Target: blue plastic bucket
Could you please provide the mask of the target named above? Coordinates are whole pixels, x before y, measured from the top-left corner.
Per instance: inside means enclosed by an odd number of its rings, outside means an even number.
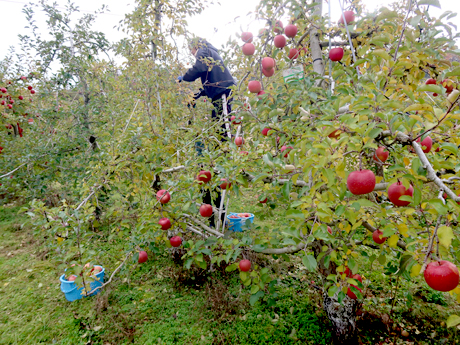
[[[238,213],[230,213],[230,215],[227,215],[227,222],[229,230],[235,232],[242,232],[242,226],[245,225],[247,220],[249,220],[251,224],[253,223],[254,219],[254,214],[250,213],[248,213],[252,216],[243,218],[240,217],[238,218],[230,218],[231,215],[238,215]]]
[[[69,301],[73,301],[81,299],[83,297],[87,297],[83,291],[84,287],[82,286],[78,287],[74,281],[69,281],[65,279],[65,273],[60,278],[61,286],[61,290],[65,295],[66,299]],[[94,276],[89,277],[84,280],[90,280],[90,290],[86,292],[92,291],[93,289],[102,285],[104,281],[105,270],[102,266],[102,271],[98,273]],[[98,289],[92,294],[90,296],[97,294],[102,289]]]

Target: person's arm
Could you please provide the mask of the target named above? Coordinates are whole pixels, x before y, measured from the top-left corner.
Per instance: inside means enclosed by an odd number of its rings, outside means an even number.
[[[188,70],[184,75],[182,79],[184,81],[191,82],[199,78],[203,73],[207,72],[208,68],[201,60],[203,57],[203,53],[204,53],[202,49],[201,49],[197,52],[196,57],[196,61],[193,67]]]

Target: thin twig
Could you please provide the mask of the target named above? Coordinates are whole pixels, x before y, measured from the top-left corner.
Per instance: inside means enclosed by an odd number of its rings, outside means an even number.
[[[111,275],[108,281],[100,286],[99,286],[95,288],[86,295],[90,295],[92,294],[99,289],[101,289],[110,283],[115,275],[121,268],[125,263],[129,257],[130,256],[132,255],[132,252],[129,252],[126,256],[124,260],[114,271]]]

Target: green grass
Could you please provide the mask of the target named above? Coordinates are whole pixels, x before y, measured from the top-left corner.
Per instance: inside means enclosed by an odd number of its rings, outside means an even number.
[[[129,263],[117,275],[112,283],[98,295],[69,303],[60,290],[58,277],[63,273],[52,260],[52,252],[47,256],[40,238],[33,235],[30,225],[21,226],[27,218],[16,215],[20,207],[4,206],[0,212],[0,344],[203,344],[331,344],[330,323],[321,307],[321,293],[311,287],[310,281],[319,279],[314,273],[305,273],[297,257],[290,262],[273,263],[279,282],[277,303],[273,308],[262,302],[250,307],[248,290],[243,288],[236,272],[224,274],[218,271],[211,274],[203,274],[198,271],[186,271],[172,261],[166,252],[155,256],[150,253],[150,259],[143,265]],[[364,261],[359,263],[361,271],[365,272],[366,298],[359,311],[358,330],[362,344],[374,344],[398,334],[399,343],[406,339],[400,335],[401,330],[408,330],[410,343],[423,344],[441,344],[456,341],[453,329],[448,329],[442,324],[452,312],[460,315],[459,307],[448,294],[439,293],[427,288],[420,279],[410,283],[401,278],[392,314],[395,323],[388,328],[382,322],[385,314],[390,314],[396,282],[394,276],[384,276],[379,268]],[[120,249],[121,244],[101,242],[95,244],[101,253],[98,261],[105,266],[109,275],[117,263],[112,261],[110,254]],[[261,208],[252,202],[250,191],[245,191],[242,203],[231,205],[241,207],[237,211],[254,212]],[[277,222],[272,218],[261,223],[265,225]]]

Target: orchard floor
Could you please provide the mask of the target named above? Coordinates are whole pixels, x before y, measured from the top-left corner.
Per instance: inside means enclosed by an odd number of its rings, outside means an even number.
[[[249,292],[241,286],[237,273],[216,272],[210,275],[198,270],[186,271],[172,261],[166,252],[153,258],[153,253],[145,264],[129,264],[115,278],[112,284],[97,296],[73,302],[67,302],[60,290],[58,278],[62,272],[54,264],[38,237],[29,226],[20,226],[28,219],[18,214],[19,206],[0,206],[0,344],[185,344],[331,344],[330,323],[321,307],[321,293],[310,283],[318,279],[314,273],[306,273],[298,261],[284,262],[272,262],[279,280],[278,299],[274,307],[258,302],[252,307],[249,303]],[[425,287],[425,283],[410,284],[401,278],[392,314],[390,313],[396,280],[371,269],[370,265],[362,262],[363,272],[370,272],[366,277],[365,301],[358,311],[360,344],[437,344],[458,344],[456,329],[446,328],[445,321],[450,314],[460,314],[460,309],[448,294],[438,293]],[[100,248],[100,263],[110,272],[116,267],[111,255],[120,249],[96,239],[94,244]],[[230,206],[238,212],[251,212],[257,210],[251,195],[247,195],[242,201]]]

